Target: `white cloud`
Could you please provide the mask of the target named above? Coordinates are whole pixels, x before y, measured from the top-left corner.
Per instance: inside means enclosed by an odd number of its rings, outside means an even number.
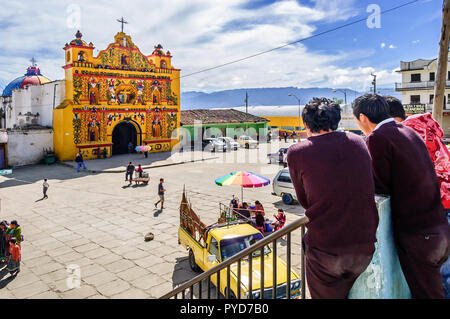
[[[380,47],[381,45],[381,48],[383,48],[387,45],[384,43],[385,42],[381,43]]]
[[[246,5],[253,4],[247,0],[194,0],[186,1],[180,0],[160,1],[136,0],[132,2],[98,0],[94,2],[87,0],[80,0],[81,18],[81,30],[85,41],[94,43],[97,49],[104,49],[113,40],[113,36],[121,29],[115,18],[123,17],[130,23],[125,26],[125,32],[129,34],[144,54],[150,54],[154,45],[160,43],[173,54],[173,66],[181,68],[184,75],[231,61],[314,34],[316,30],[315,24],[345,20],[360,13],[355,8],[356,0],[313,0],[313,6],[307,6],[292,0],[281,1],[255,9],[246,9]],[[311,52],[305,44],[297,44],[274,52],[212,71],[189,77],[182,78],[182,89],[206,91],[244,87],[289,86],[310,87],[314,85],[327,86],[337,86],[350,85],[356,88],[366,86],[368,69],[356,66],[344,68],[335,66],[348,59],[351,52],[335,54]],[[42,0],[37,7],[34,1],[24,0],[19,2],[11,1],[3,3],[0,13],[0,36],[3,45],[0,54],[0,78],[10,80],[24,73],[30,57],[35,56],[43,73],[52,79],[63,78],[64,74],[61,67],[64,62],[63,45],[74,38],[76,29],[67,28],[67,8],[74,1],[64,0],[58,1]]]
[[[394,49],[397,47],[392,44],[390,46],[389,44],[389,49]]]

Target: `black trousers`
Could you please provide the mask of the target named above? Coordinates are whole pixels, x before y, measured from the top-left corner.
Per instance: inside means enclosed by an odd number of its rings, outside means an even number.
[[[418,234],[396,233],[396,241],[397,251],[402,269],[411,292],[412,298],[419,299],[441,299],[445,298],[442,277],[440,270],[441,266],[447,259],[449,255],[450,235],[450,227],[448,224],[439,226],[433,229]]]
[[[130,178],[130,182],[131,182],[133,177],[133,173],[131,172],[132,173],[126,172],[126,180],[128,180],[128,175]]]

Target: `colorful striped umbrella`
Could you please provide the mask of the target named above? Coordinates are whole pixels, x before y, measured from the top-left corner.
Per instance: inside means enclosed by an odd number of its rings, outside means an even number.
[[[236,171],[238,172],[233,172],[226,175],[215,180],[215,183],[220,186],[227,185],[237,185],[241,186],[241,198],[243,202],[243,187],[248,188],[261,187],[270,184],[270,180],[262,176],[255,174],[251,172],[243,171]]]

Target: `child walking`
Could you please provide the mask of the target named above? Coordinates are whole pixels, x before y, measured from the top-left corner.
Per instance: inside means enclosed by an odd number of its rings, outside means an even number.
[[[14,237],[9,240],[9,247],[10,253],[7,265],[7,271],[9,271],[11,276],[16,276],[20,271],[21,250],[21,246],[17,244],[16,239]]]
[[[49,187],[49,185],[46,178],[45,180],[44,178],[43,187],[43,199],[48,198],[47,191]]]

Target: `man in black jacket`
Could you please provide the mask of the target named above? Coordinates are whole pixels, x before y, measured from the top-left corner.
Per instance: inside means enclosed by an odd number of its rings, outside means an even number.
[[[135,168],[133,164],[131,163],[133,162],[129,162],[129,164],[126,169],[126,178],[125,182],[126,181],[128,180],[128,176],[130,177],[129,179],[129,183],[131,186],[132,182],[133,174],[135,170]]]

